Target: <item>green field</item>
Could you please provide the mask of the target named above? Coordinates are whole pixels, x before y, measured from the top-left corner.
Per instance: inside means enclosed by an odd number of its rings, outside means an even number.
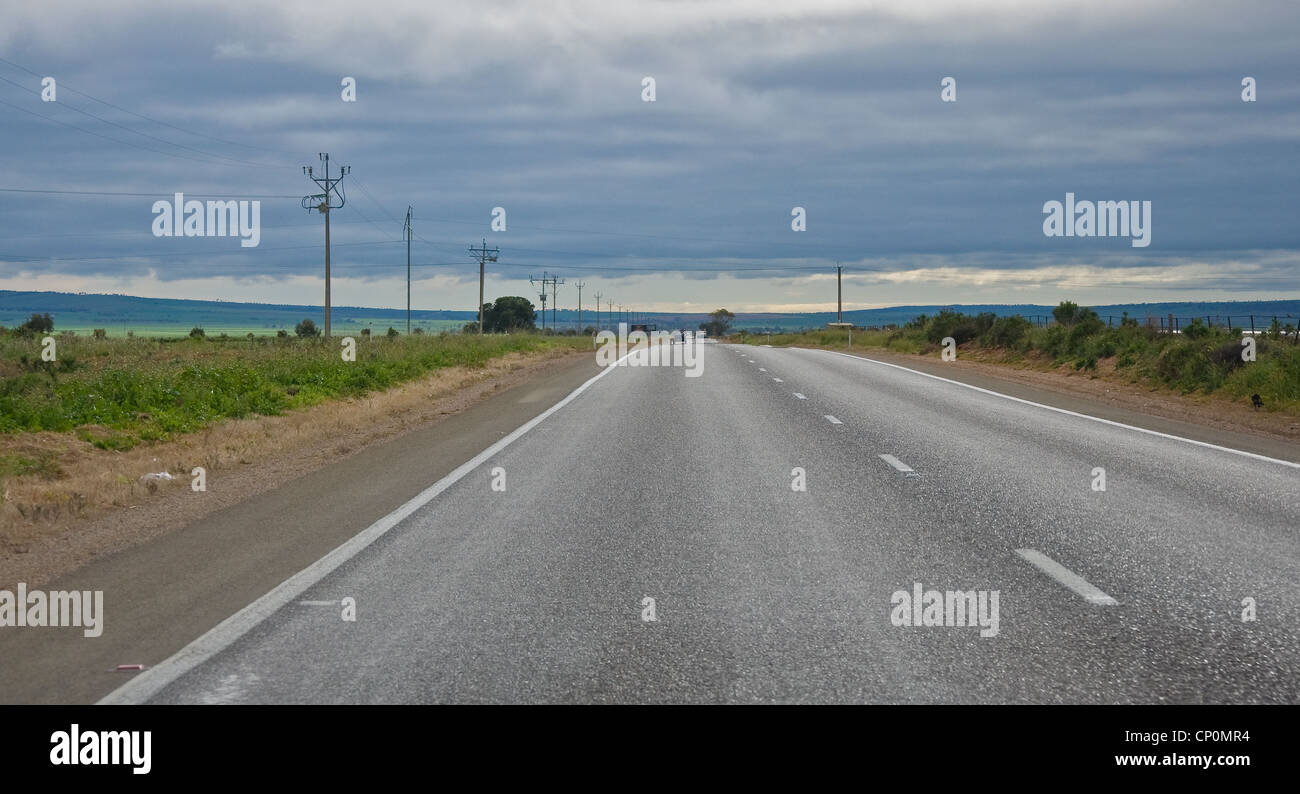
[[[224,418],[277,414],[323,402],[389,388],[450,366],[478,367],[502,355],[591,346],[587,337],[551,337],[534,334],[488,335],[434,334],[368,338],[357,335],[356,362],[343,362],[339,339],[260,336],[163,339],[140,336],[98,339],[82,335],[54,334],[56,361],[42,361],[41,334],[0,333],[0,433],[31,431],[72,431],[103,449],[128,449],[144,441],[162,440],[198,430]]]
[[[186,336],[195,325],[177,321],[151,324],[127,323],[116,326],[106,323],[96,324],[59,323],[56,328],[60,332],[69,331],[78,335],[91,335],[96,328],[102,328],[110,338],[124,338],[128,336],[169,338]],[[383,335],[390,326],[404,335],[406,331],[405,320],[395,321],[391,318],[348,317],[332,319],[332,333],[337,336],[359,335],[363,329],[370,328],[375,335]],[[206,335],[215,337],[224,334],[231,337],[246,337],[250,332],[256,336],[275,336],[281,329],[293,334],[294,325],[272,326],[265,325],[206,323],[196,326],[202,328]],[[441,332],[460,332],[466,323],[461,320],[425,320],[411,323],[412,332],[417,329],[426,334],[435,334]]]

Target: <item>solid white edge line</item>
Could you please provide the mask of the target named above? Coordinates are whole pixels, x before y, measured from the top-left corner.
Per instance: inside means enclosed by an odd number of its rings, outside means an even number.
[[[1263,461],[1300,469],[1300,463],[1274,458],[1259,454],[1236,449],[1101,418],[1020,398],[899,365],[859,356],[839,352],[804,348],[792,348],[833,354],[857,360],[894,368],[977,391],[983,393],[1056,412],[1142,433],[1239,455]]]
[[[794,393],[793,393],[795,397],[802,400],[807,400],[806,396],[801,393],[796,392]]]
[[[783,383],[784,381],[783,380],[779,378],[773,377],[773,381],[779,383]]]
[[[842,422],[832,415],[824,415],[824,418],[828,420],[831,424],[843,424]]]
[[[295,600],[307,590],[450,487],[570,402],[615,368],[630,353],[579,386],[564,398],[499,440],[399,507],[211,629],[159,664],[143,672],[98,701],[96,705],[122,705],[143,703],[183,675],[216,655],[281,608]]]
[[[1016,553],[1048,576],[1082,597],[1090,603],[1105,606],[1114,606],[1119,604],[1116,600],[1075,573],[1046,555],[1034,549],[1017,549]]]
[[[893,455],[885,454],[877,455],[884,461],[897,470],[904,473],[914,473],[914,470],[909,466],[901,461]]]

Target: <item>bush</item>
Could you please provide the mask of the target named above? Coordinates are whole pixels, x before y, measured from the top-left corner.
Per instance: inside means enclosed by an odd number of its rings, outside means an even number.
[[[25,335],[30,334],[48,333],[53,331],[54,325],[51,315],[48,313],[41,314],[33,313],[28,320],[15,330]]]
[[[320,332],[313,320],[309,318],[305,318],[295,326],[295,334],[301,338],[313,338],[319,336]]]
[[[394,328],[390,326],[387,331],[386,336],[391,339],[399,336],[399,332]]]
[[[1065,325],[1073,325],[1076,321],[1080,308],[1078,305],[1070,301],[1062,301],[1058,306],[1053,309],[1053,317],[1058,324]]]
[[[289,336],[288,332],[284,329],[279,329],[277,332],[277,338],[282,338],[280,339],[286,338]]]
[[[1182,334],[1191,339],[1199,339],[1203,338],[1211,333],[1211,329],[1202,323],[1199,317],[1193,319],[1191,323],[1181,329]]]
[[[989,346],[1007,348],[1017,348],[1023,342],[1031,327],[1031,322],[1020,316],[1015,315],[997,318],[982,336],[982,343]]]
[[[205,337],[205,333],[203,329],[197,326],[194,326],[189,333],[189,337],[194,338],[201,338]]]

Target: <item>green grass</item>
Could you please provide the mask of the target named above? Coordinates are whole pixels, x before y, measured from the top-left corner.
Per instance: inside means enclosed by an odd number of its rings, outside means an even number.
[[[977,354],[982,361],[1070,368],[1085,372],[1097,370],[1101,361],[1113,361],[1117,376],[1183,393],[1216,394],[1249,404],[1251,395],[1259,393],[1266,409],[1300,415],[1300,351],[1293,329],[1256,336],[1256,361],[1242,362],[1242,333],[1219,327],[1207,328],[1200,325],[1183,329],[1184,333],[1168,334],[1132,323],[1110,328],[1088,309],[1082,309],[1067,322],[1040,329],[1016,318],[995,318],[992,314],[973,316],[947,311],[931,317],[922,317],[898,329],[880,331],[854,330],[851,334],[852,348],[886,349],[902,353],[937,354],[945,337],[954,337],[961,351]],[[752,344],[793,345],[848,349],[850,333],[839,329],[822,329],[794,334],[743,334],[740,340]]]
[[[58,332],[70,331],[78,335],[90,336],[96,328],[103,328],[109,338],[126,338],[128,333],[138,337],[185,337],[196,323],[178,321],[168,323],[134,324],[122,324],[102,323],[98,325],[57,324]],[[370,327],[375,335],[382,335],[390,326],[404,334],[406,329],[405,320],[395,321],[390,318],[375,319],[359,318],[336,319],[332,324],[332,333],[337,336],[348,335],[359,335],[363,328]],[[224,334],[234,337],[246,337],[250,332],[256,336],[275,336],[280,328],[263,325],[206,323],[201,325],[209,337]],[[412,329],[419,328],[426,334],[435,334],[441,331],[459,332],[464,325],[464,320],[418,320],[412,323]],[[283,328],[293,334],[294,324],[289,324]],[[18,326],[21,322],[12,323],[11,327]]]
[[[270,415],[389,388],[451,366],[479,367],[502,355],[590,345],[586,337],[548,337],[532,334],[474,336],[456,334],[365,338],[357,335],[357,361],[342,362],[339,340],[262,337],[189,339],[107,338],[57,335],[57,362],[42,362],[39,338],[0,334],[0,432],[70,431],[104,449],[128,449],[144,441],[160,440],[201,429],[224,418]],[[1,464],[16,469],[28,464],[12,461]]]

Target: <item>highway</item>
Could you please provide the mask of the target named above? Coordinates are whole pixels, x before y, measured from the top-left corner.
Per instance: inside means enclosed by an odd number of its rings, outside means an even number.
[[[571,395],[309,568],[104,699],[116,703],[739,702],[1002,703],[1298,703],[1300,694],[1300,466],[1074,415],[878,362],[825,351],[710,344],[704,348],[702,377],[687,377],[681,367],[624,366],[606,370]],[[894,594],[912,592],[921,590],[997,592],[996,631],[968,625],[901,625]],[[355,599],[355,620],[344,620],[345,599]]]

